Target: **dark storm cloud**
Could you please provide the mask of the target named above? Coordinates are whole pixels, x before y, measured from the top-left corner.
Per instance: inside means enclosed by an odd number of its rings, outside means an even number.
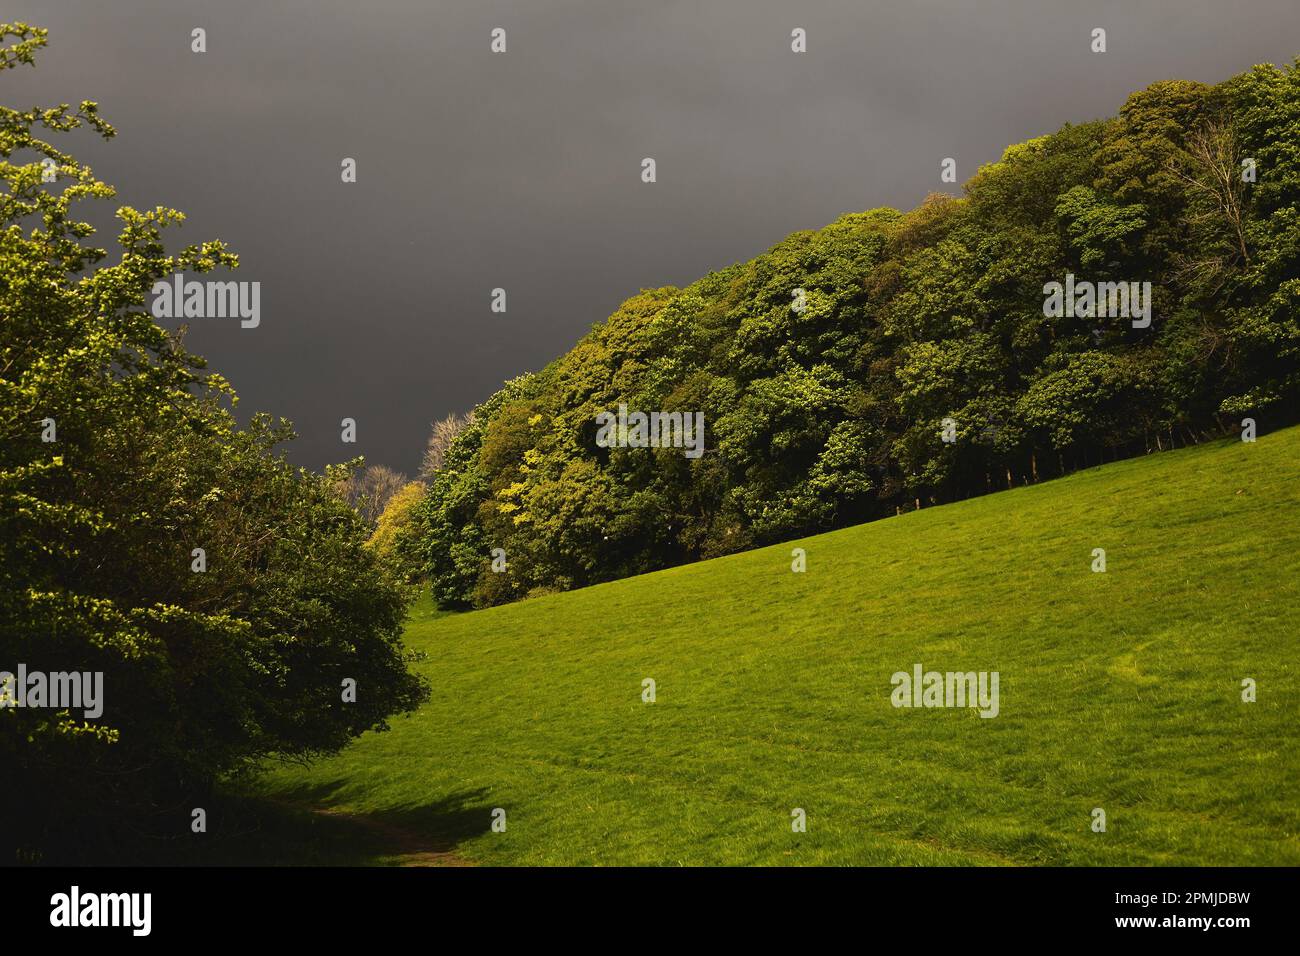
[[[1300,6],[1293,0],[1239,2],[1024,0],[888,3],[746,0],[691,2],[314,2],[131,0],[7,0],[1,18],[49,26],[52,40],[37,66],[0,75],[6,106],[95,99],[121,135],[103,146],[79,138],[75,149],[136,208],[172,205],[188,213],[184,239],[224,238],[243,259],[235,278],[262,282],[262,323],[248,331],[229,321],[196,321],[187,343],[231,379],[242,396],[241,413],[263,409],[291,418],[300,432],[292,457],[313,467],[357,454],[413,472],[431,419],[473,406],[513,375],[543,366],[637,289],[685,282],[768,248],[793,230],[820,227],[845,212],[885,205],[908,208],[937,188],[940,159],[955,156],[961,181],[1008,144],[1117,111],[1127,93],[1162,78],[1217,81],[1259,62],[1289,62],[1300,50]],[[358,420],[358,445],[339,443],[342,417]],[[508,289],[508,314],[489,312],[490,289]],[[488,52],[490,29],[508,30],[508,53]],[[340,183],[342,157],[358,159],[359,182]],[[790,30],[807,29],[809,53],[790,53]],[[1088,51],[1093,27],[1108,30],[1108,53]],[[207,29],[208,53],[190,53],[190,30]],[[640,183],[640,160],[657,159],[658,183]]]

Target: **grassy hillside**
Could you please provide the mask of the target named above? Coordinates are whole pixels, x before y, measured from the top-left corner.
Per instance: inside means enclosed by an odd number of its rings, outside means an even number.
[[[453,616],[417,607],[407,633],[435,690],[431,704],[310,769],[276,769],[260,785],[275,800],[323,805],[453,850],[461,859],[488,864],[1300,864],[1300,748],[1296,610],[1300,599],[1300,428],[1246,443],[1227,442],[1112,464],[1057,480],[751,552],[540,599]],[[972,711],[891,707],[890,675],[920,662],[927,670],[1000,671],[1001,715],[982,720]],[[361,863],[394,857],[339,843],[333,852]],[[807,573],[790,572],[793,546],[807,549]],[[807,833],[791,833],[791,808],[807,810]],[[492,808],[507,809],[507,832],[490,832]],[[1243,677],[1258,681],[1258,703],[1241,701]],[[1092,573],[1092,549],[1106,549],[1107,573]],[[1094,807],[1107,811],[1107,833],[1091,832]],[[657,702],[642,703],[642,679],[657,681]]]

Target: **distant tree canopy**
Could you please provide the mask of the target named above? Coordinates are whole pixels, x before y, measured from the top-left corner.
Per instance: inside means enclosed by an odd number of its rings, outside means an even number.
[[[889,209],[850,214],[821,230],[796,233],[757,259],[710,274],[688,287],[643,290],[545,370],[513,380],[480,407],[445,450],[417,513],[435,599],[446,606],[487,605],[627,576],[1060,474],[1077,467],[1220,434],[1247,414],[1294,421],[1300,376],[1300,68],[1257,67],[1216,86],[1170,80],[1132,94],[1116,118],[1074,126],[1007,149],[1001,161],[981,167],[959,198],[934,196],[908,214]],[[693,461],[676,448],[598,448],[594,416],[622,404],[644,411],[704,412],[708,450]],[[1128,319],[1044,315],[1045,286],[1069,275],[1093,282],[1151,282],[1150,325],[1136,329]],[[506,552],[506,571],[491,570],[494,548]]]
[[[406,476],[387,466],[380,464],[364,465],[361,459],[349,463],[348,476],[335,484],[335,492],[355,509],[370,527],[375,527],[391,498],[409,483]]]
[[[429,481],[433,474],[441,469],[448,449],[461,430],[469,423],[471,416],[452,413],[433,423],[421,464],[419,476],[422,481]]]
[[[121,261],[105,266],[105,251],[83,244],[93,229],[73,216],[74,202],[114,197],[113,190],[43,136],[84,127],[113,136],[92,101],[24,112],[0,106],[0,335],[0,671],[102,672],[102,717],[89,719],[78,709],[0,706],[0,864],[13,864],[14,846],[37,854],[73,844],[87,854],[96,841],[191,837],[190,808],[215,779],[270,755],[300,757],[332,751],[425,698],[427,687],[408,671],[399,636],[409,591],[365,543],[370,528],[333,490],[346,468],[321,476],[290,467],[274,447],[292,435],[287,425],[260,416],[238,429],[225,405],[235,398],[225,382],[152,320],[144,300],[155,281],[181,271],[204,272],[238,262],[218,241],[164,253],[162,228],[183,219],[177,211],[119,209]],[[14,23],[0,26],[0,70],[31,61],[45,31]],[[343,680],[357,682],[355,704],[343,701]]]
[[[367,543],[373,549],[396,567],[404,569],[412,582],[418,580],[420,567],[422,563],[420,530],[416,512],[425,492],[425,485],[420,482],[409,482],[388,498],[383,511],[377,521],[375,530]]]

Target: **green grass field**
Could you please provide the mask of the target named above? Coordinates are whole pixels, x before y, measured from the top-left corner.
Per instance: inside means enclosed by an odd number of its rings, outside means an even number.
[[[282,862],[410,863],[411,844],[481,864],[1247,865],[1300,863],[1300,690],[1296,612],[1300,597],[1300,428],[1245,443],[1230,441],[1122,462],[1054,481],[694,565],[474,613],[440,615],[425,603],[412,612],[407,641],[429,657],[417,667],[432,681],[434,699],[419,712],[309,768],[273,768],[254,791],[282,807],[328,807],[334,815],[302,818],[283,846],[262,840],[264,858]],[[920,663],[929,671],[1000,671],[1000,715],[984,720],[970,709],[900,709],[890,705],[891,675]],[[807,549],[807,573],[790,571],[794,546]],[[1258,681],[1258,702],[1242,702],[1242,678]],[[807,811],[807,833],[792,833],[791,809]],[[1091,572],[1093,548],[1106,549],[1107,573]],[[642,679],[656,680],[657,702],[642,702]],[[506,809],[507,831],[491,832],[491,813]],[[1093,832],[1091,812],[1106,811],[1106,833]]]

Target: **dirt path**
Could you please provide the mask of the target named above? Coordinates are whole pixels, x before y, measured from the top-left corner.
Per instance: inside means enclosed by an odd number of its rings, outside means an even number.
[[[368,832],[387,853],[398,858],[401,866],[424,867],[473,866],[471,862],[449,850],[437,846],[426,836],[418,832],[371,817],[354,814],[331,808],[310,808],[313,814],[327,819],[344,821]]]

